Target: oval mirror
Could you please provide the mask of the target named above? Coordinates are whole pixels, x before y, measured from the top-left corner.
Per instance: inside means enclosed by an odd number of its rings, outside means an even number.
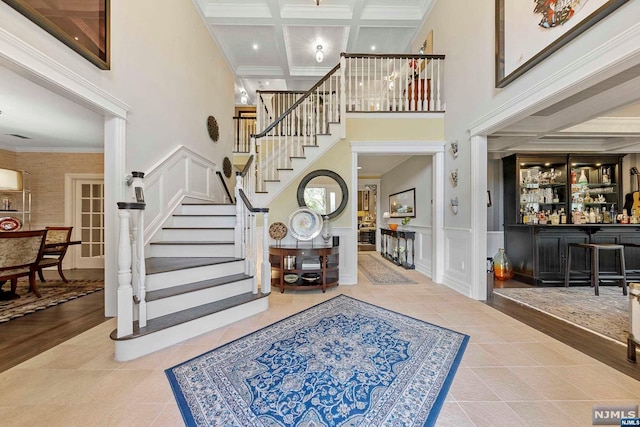
[[[297,192],[298,205],[301,207],[306,207],[323,216],[327,216],[331,219],[335,218],[345,209],[348,199],[348,190],[345,181],[336,173],[332,171],[323,169],[313,171],[306,175],[299,184]]]

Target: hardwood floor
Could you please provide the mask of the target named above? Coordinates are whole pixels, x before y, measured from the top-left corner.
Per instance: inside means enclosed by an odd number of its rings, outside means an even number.
[[[594,358],[619,371],[635,379],[640,380],[640,364],[628,362],[626,345],[620,345],[558,319],[495,294],[491,301],[486,301],[488,305],[562,342],[587,355]],[[495,287],[530,287],[515,281],[497,282]]]
[[[99,291],[65,303],[0,324],[0,372],[3,372],[101,323],[108,320],[104,315],[104,291]],[[68,280],[79,279],[102,279],[104,275],[103,269],[89,269],[85,270],[65,270],[64,273]],[[56,271],[45,271],[45,279],[60,279]]]

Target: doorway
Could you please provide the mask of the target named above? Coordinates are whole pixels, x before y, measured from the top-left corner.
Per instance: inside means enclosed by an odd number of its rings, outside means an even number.
[[[80,245],[75,247],[72,255],[70,268],[87,269],[104,268],[104,230],[105,226],[104,215],[104,179],[102,175],[94,174],[67,174],[65,178],[66,197],[65,204],[65,222],[73,227],[72,239],[83,241]]]

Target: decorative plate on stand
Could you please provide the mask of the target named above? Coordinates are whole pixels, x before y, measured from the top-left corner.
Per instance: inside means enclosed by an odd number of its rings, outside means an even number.
[[[323,223],[321,216],[317,213],[307,208],[300,208],[292,213],[289,219],[289,227],[293,236],[298,240],[308,241],[313,239],[320,234]]]
[[[21,223],[19,219],[12,217],[1,217],[0,220],[0,231],[16,231],[20,229],[21,227]]]

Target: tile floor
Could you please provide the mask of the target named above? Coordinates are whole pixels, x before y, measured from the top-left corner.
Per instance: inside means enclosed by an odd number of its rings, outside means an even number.
[[[117,363],[113,358],[113,345],[108,336],[115,324],[113,319],[5,372],[0,375],[0,426],[179,426],[183,423],[163,370],[213,348],[341,293],[468,334],[471,339],[438,420],[438,426],[590,426],[593,405],[640,404],[640,383],[589,357],[479,302],[467,298],[444,286],[435,284],[419,273],[392,266],[417,281],[415,285],[373,285],[360,273],[357,286],[343,285],[327,291],[273,293],[270,297],[270,309],[264,313],[134,361]]]

